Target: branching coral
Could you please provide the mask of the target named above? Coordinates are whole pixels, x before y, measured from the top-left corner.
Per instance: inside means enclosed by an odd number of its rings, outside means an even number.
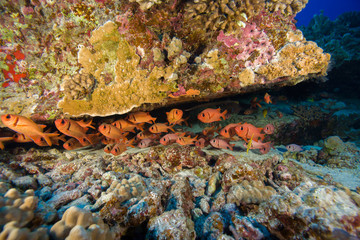
[[[308,0],[269,0],[271,1],[267,1],[266,6],[270,11],[275,12],[280,10],[284,15],[294,15],[301,11],[305,6],[308,2]]]

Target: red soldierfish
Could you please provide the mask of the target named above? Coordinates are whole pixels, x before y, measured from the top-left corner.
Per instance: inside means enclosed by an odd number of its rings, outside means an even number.
[[[233,150],[233,146],[236,144],[229,144],[228,141],[227,141],[223,139],[215,138],[210,140],[210,143],[213,147],[218,148],[224,149]]]
[[[235,126],[236,127],[242,123],[231,123],[233,124],[229,124],[222,129],[222,130],[218,133],[222,136],[226,138],[230,138],[232,137],[236,134],[235,130]]]
[[[116,127],[110,124],[108,124],[104,123],[100,125],[98,129],[100,133],[104,135],[106,137],[112,139],[120,140],[124,139],[127,134],[127,132],[125,135],[123,131],[122,131]]]
[[[182,110],[178,109],[173,109],[169,112],[166,112],[168,122],[170,123],[168,124],[175,124],[179,123],[180,120],[182,120],[183,112]]]
[[[52,144],[50,137],[58,136],[58,134],[52,133],[44,133],[42,127],[46,127],[47,126],[38,125],[30,119],[22,116],[9,114],[1,115],[1,119],[4,125],[9,128],[19,133],[21,133],[34,140],[42,136],[49,146],[53,145]]]
[[[226,118],[227,110],[221,113],[220,110],[220,108],[216,109],[206,108],[208,109],[206,109],[199,113],[197,117],[201,122],[206,123],[211,123],[217,121],[221,121],[221,117],[224,121]]]
[[[63,147],[67,150],[72,150],[80,148],[84,147],[83,146],[76,138],[70,138],[70,139],[66,141],[63,145]]]
[[[242,139],[246,142],[248,142],[252,137],[253,141],[258,141],[258,139],[261,139],[261,142],[264,138],[264,134],[261,134],[262,128],[258,128],[251,124],[245,123],[235,127],[235,131],[239,137],[244,138]]]
[[[206,140],[204,139],[206,138],[201,138],[195,142],[195,146],[198,147],[203,148],[209,145],[210,143]]]
[[[153,118],[150,114],[149,112],[133,112],[135,113],[130,113],[128,116],[128,120],[133,123],[155,123],[156,118]]]
[[[146,139],[142,139],[138,144],[137,146],[140,148],[145,148],[151,146],[153,142],[153,139],[147,138]]]
[[[197,140],[197,136],[193,138],[184,136],[180,136],[176,141],[176,143],[177,143],[184,146],[185,145],[190,145],[194,144]]]
[[[76,121],[69,119],[59,119],[55,120],[55,125],[58,130],[64,134],[68,136],[76,138],[82,145],[82,146],[86,146],[89,144],[85,141],[91,142],[89,143],[93,144],[92,140],[86,135],[87,128],[84,128],[79,125]]]
[[[264,133],[269,135],[274,133],[275,128],[273,124],[267,124],[263,129],[263,131]]]
[[[116,156],[119,155],[125,151],[126,151],[127,147],[122,143],[118,143],[116,144],[115,144],[110,153]]]
[[[130,122],[130,121],[124,119],[120,119],[116,121],[111,124],[115,126],[119,129],[123,131],[134,132],[135,132],[134,129],[136,128],[142,131],[143,131],[142,125],[144,124],[135,124]]]
[[[174,132],[176,131],[170,126],[165,125],[167,124],[161,123],[156,123],[152,125],[149,129],[150,132],[153,133],[159,133],[168,132],[169,129]]]
[[[269,152],[272,146],[271,142],[268,142],[264,143],[260,141],[256,142],[257,141],[252,141],[251,144],[250,149],[259,149],[259,151],[263,154],[265,154]],[[244,144],[244,147],[248,147],[247,144]]]

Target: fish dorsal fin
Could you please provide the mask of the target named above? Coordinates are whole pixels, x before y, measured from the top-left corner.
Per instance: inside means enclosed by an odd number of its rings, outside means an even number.
[[[36,125],[43,129],[47,127],[46,125],[38,124]]]

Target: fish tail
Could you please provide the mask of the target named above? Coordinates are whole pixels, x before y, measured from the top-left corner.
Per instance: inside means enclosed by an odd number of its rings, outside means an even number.
[[[221,113],[221,118],[222,116],[223,120],[226,120],[226,115],[228,111],[227,112],[227,108],[225,111]]]
[[[4,149],[4,145],[0,140],[0,149],[3,150]]]
[[[52,146],[52,142],[49,136],[47,134],[42,136],[43,138],[49,146]]]

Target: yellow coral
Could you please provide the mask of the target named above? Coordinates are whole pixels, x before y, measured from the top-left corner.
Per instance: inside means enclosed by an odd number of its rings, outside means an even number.
[[[265,76],[268,80],[272,80],[283,77],[289,77],[294,78],[295,84],[298,81],[303,80],[312,76],[325,76],[328,66],[330,59],[330,54],[324,53],[322,49],[318,47],[316,43],[310,41],[308,42],[301,42],[289,43],[284,46],[277,54],[273,60],[268,64],[260,67],[256,72]]]
[[[167,78],[174,70],[170,66],[166,68],[162,67],[155,67],[151,71],[139,68],[140,57],[136,53],[136,49],[127,42],[117,31],[116,25],[112,22],[108,22],[97,30],[94,30],[90,39],[93,49],[81,48],[78,54],[79,63],[84,67],[83,72],[92,75],[97,80],[97,85],[92,94],[90,100],[73,100],[70,95],[65,95],[64,99],[58,105],[66,113],[76,116],[86,114],[94,116],[103,116],[115,114],[120,114],[128,112],[144,103],[160,103],[166,96],[165,92],[169,90],[170,82],[175,79]],[[111,74],[115,79],[110,83],[106,82],[103,73]],[[163,84],[162,78],[168,81]]]

